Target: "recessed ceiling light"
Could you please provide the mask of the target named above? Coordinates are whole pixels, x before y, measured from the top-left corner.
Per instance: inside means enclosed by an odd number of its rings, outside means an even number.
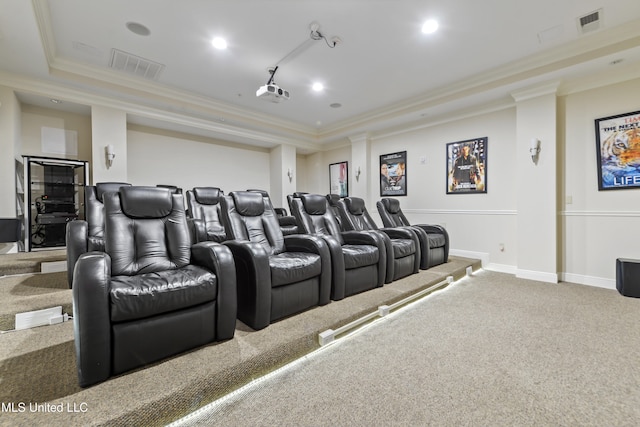
[[[62,102],[61,100],[57,99],[50,99],[50,103],[51,102],[55,104],[61,104]]]
[[[225,39],[220,37],[215,37],[214,39],[213,37],[212,43],[213,47],[220,50],[223,50],[227,48],[227,43]]]
[[[332,108],[339,108],[343,105],[339,103],[333,103],[329,105]]]
[[[312,85],[312,89],[317,92],[323,91],[324,87],[322,83],[318,82],[317,82]]]
[[[126,25],[127,29],[136,34],[142,36],[148,36],[150,35],[150,31],[147,27],[142,24],[135,22],[127,22]]]
[[[423,24],[422,28],[422,32],[425,34],[431,34],[438,30],[439,25],[437,21],[433,19],[429,19]]]

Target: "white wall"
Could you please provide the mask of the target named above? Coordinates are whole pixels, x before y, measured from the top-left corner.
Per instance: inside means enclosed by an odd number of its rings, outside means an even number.
[[[594,119],[640,110],[638,95],[640,91],[640,78],[626,82],[607,86],[569,95],[561,99],[565,121],[562,137],[560,172],[562,182],[560,215],[561,267],[566,279],[596,285],[610,287],[614,286],[616,258],[623,257],[640,259],[640,189],[598,191],[595,128]],[[567,197],[571,199],[572,204],[567,204]]]
[[[22,105],[21,123],[21,155],[40,156],[78,160],[91,161],[91,144],[92,140],[91,117],[83,115],[28,105]],[[77,154],[71,153],[54,153],[43,151],[42,140],[42,127],[46,127],[76,132],[77,136]]]
[[[514,162],[516,147],[515,109],[511,107],[496,112],[458,119],[447,123],[424,127],[410,132],[373,139],[371,145],[370,170],[379,171],[379,155],[407,150],[407,197],[398,197],[405,214],[412,223],[432,223],[444,225],[450,234],[452,249],[490,254],[492,263],[509,267],[515,266],[517,257],[515,244],[517,195],[515,186],[516,166]],[[488,136],[487,156],[487,194],[446,194],[446,143]],[[379,199],[379,173],[372,173],[370,179],[370,190],[371,198],[367,203],[368,211],[377,222],[381,223],[375,204]],[[426,159],[424,164],[419,161],[422,156]],[[500,251],[501,244],[505,251]]]
[[[298,171],[298,175],[303,175],[306,177],[298,179],[298,184],[297,191],[319,194],[323,195],[328,194],[330,190],[329,177],[329,164],[347,161],[349,170],[349,194],[352,195],[353,181],[353,174],[351,158],[351,150],[349,146],[312,154],[304,157],[304,162],[299,157],[297,167]]]
[[[127,133],[128,180],[135,185],[176,185],[185,191],[198,186],[211,186],[220,187],[226,194],[234,190],[245,190],[249,188],[269,188],[270,178],[270,153],[263,149],[239,148],[230,146],[222,142],[210,141],[178,135],[164,135],[159,132],[129,129]]]

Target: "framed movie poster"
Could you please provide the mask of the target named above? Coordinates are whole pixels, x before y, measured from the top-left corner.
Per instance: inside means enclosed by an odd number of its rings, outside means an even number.
[[[606,190],[636,188],[640,187],[640,111],[596,119],[595,124],[597,150],[598,190]]]
[[[406,162],[407,158],[406,151],[395,153],[380,155],[380,196],[407,196],[407,184],[406,177],[407,173],[406,166]]]
[[[343,162],[335,163],[329,165],[330,194],[337,194],[341,197],[348,197],[348,161]]]
[[[463,141],[448,143],[446,145],[447,194],[487,193],[486,176],[487,168],[487,149],[488,137],[482,137]]]

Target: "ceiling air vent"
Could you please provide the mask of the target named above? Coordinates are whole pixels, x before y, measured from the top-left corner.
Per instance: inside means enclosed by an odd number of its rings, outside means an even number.
[[[165,65],[116,49],[112,49],[111,59],[109,65],[110,68],[150,80],[156,80],[159,74],[163,69]]]
[[[579,31],[583,34],[594,31],[600,29],[602,18],[602,8],[583,16],[578,18],[578,27]]]

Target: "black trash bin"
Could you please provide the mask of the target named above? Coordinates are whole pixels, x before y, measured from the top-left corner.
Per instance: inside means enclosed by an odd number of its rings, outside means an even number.
[[[631,297],[640,298],[640,260],[620,258],[616,259],[616,287],[621,295]]]

